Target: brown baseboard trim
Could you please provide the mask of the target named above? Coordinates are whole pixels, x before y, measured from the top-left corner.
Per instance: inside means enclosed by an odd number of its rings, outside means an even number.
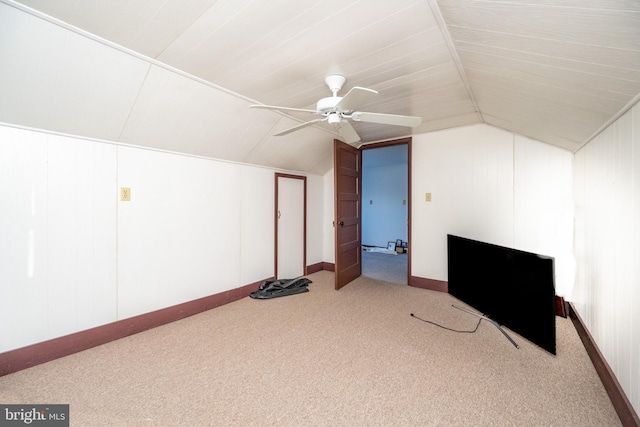
[[[335,272],[335,264],[333,263],[323,262],[323,270],[333,272]]]
[[[315,264],[307,266],[306,270],[306,274],[311,274],[324,270],[324,263],[322,262],[320,262]]]
[[[200,313],[243,298],[255,291],[262,281],[249,285],[155,311],[93,328],[2,353],[0,353],[0,377],[66,356],[137,333]]]
[[[437,280],[424,278],[415,276],[409,276],[409,286],[411,286],[430,290],[448,293],[448,282],[444,281]]]
[[[581,318],[572,303],[568,303],[568,313],[596,370],[624,427],[640,427],[640,419],[631,404],[610,367],[603,356]]]
[[[555,301],[555,308],[556,316],[561,316],[559,317],[567,318],[567,312],[566,303],[563,297],[561,296],[557,296],[556,294]]]

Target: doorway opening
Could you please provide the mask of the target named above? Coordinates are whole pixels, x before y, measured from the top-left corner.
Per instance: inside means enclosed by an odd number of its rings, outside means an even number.
[[[407,285],[409,281],[410,191],[410,138],[362,146],[362,275],[387,282]]]

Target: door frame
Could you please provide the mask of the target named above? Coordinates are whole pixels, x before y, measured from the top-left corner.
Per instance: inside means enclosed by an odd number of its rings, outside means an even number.
[[[278,227],[279,211],[278,207],[279,183],[279,178],[295,179],[303,180],[303,275],[307,275],[307,263],[306,259],[307,245],[307,177],[305,176],[282,173],[275,172],[275,184],[274,223],[274,277],[278,278]]]
[[[411,246],[412,236],[411,226],[412,204],[412,136],[395,139],[362,145],[356,149],[361,152],[368,149],[380,148],[386,146],[406,144],[407,148],[408,161],[407,170],[408,177],[407,181],[408,203],[407,207],[408,211],[407,226],[408,243],[407,244],[407,284],[411,286],[411,276],[412,254]],[[337,183],[334,183],[334,258],[337,264],[338,250],[338,245],[336,233],[337,225],[337,210],[338,198]],[[335,161],[337,148],[334,141],[334,176],[337,174]],[[334,271],[336,275],[335,280],[336,284],[340,282],[338,276],[339,272],[336,264]],[[362,199],[362,194],[359,190],[359,204],[361,207]],[[360,168],[359,175],[360,183],[362,178],[362,171]],[[362,220],[361,215],[359,215],[360,229]]]
[[[362,145],[360,148],[361,151],[397,145],[407,145],[407,196],[407,247],[407,284],[410,285],[411,271],[411,262],[412,258],[411,243],[412,239],[411,228],[412,198],[412,178],[412,136],[375,143]]]

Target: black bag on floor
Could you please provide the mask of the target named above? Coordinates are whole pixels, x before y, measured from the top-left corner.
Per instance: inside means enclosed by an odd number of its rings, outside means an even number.
[[[308,284],[312,283],[308,278],[299,278],[297,279],[283,279],[272,281],[266,281],[261,285],[257,291],[251,293],[250,297],[254,299],[267,299],[308,292]]]

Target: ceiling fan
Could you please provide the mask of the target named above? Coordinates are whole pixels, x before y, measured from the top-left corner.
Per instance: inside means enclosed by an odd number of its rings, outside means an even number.
[[[251,105],[250,108],[303,112],[320,115],[323,117],[312,120],[282,131],[273,136],[281,136],[311,125],[324,121],[334,125],[345,142],[351,144],[361,141],[360,137],[347,119],[358,121],[408,127],[415,127],[421,124],[422,117],[354,111],[358,107],[372,100],[379,93],[374,90],[355,86],[343,97],[336,96],[346,81],[345,76],[334,74],[326,77],[325,82],[331,91],[333,96],[320,99],[317,103],[316,110],[264,105]]]

